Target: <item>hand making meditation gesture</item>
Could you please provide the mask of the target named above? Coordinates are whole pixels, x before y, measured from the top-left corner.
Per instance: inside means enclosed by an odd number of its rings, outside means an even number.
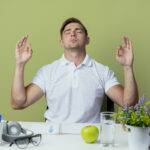
[[[25,65],[24,64],[32,57],[32,49],[30,44],[26,44],[26,43],[28,36],[29,35],[27,35],[23,36],[17,43],[16,46],[15,55],[16,59],[16,63],[21,64]]]
[[[129,41],[128,37],[123,36],[122,39],[123,43],[122,47],[120,44],[118,47],[116,53],[116,60],[124,67],[132,67],[133,65],[133,61],[134,57],[132,47],[132,43],[133,42]]]

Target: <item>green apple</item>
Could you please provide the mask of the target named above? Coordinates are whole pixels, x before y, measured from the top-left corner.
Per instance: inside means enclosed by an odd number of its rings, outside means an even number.
[[[90,126],[86,126],[81,129],[81,135],[85,142],[90,143],[94,143],[97,139],[99,135],[99,131],[97,127],[93,125],[88,125]]]

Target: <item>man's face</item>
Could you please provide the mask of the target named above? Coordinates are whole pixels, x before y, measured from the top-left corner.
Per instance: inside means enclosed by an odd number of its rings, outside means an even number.
[[[84,31],[84,30],[80,24],[76,23],[71,23],[67,25],[66,26],[62,34],[62,39],[61,37],[60,43],[62,47],[68,50],[77,50],[85,48],[85,44],[86,46],[89,42],[89,38],[86,35]]]

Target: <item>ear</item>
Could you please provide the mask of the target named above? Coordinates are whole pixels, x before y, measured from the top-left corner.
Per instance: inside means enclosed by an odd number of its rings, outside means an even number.
[[[60,39],[60,42],[59,42],[62,48],[64,48],[64,44],[62,39]]]
[[[91,38],[87,37],[86,44],[87,46],[90,42],[90,39]]]

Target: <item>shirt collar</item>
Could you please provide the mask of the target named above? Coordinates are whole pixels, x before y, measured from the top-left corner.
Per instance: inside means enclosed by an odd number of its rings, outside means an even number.
[[[90,67],[92,65],[92,61],[90,57],[89,57],[87,53],[86,56],[82,63],[80,64],[83,65]]]
[[[88,55],[87,53],[86,56],[82,63],[79,65],[84,65],[89,67],[92,66],[92,60]],[[62,65],[67,65],[71,63],[73,62],[71,62],[65,58],[64,53],[61,58],[61,61],[60,61]]]

